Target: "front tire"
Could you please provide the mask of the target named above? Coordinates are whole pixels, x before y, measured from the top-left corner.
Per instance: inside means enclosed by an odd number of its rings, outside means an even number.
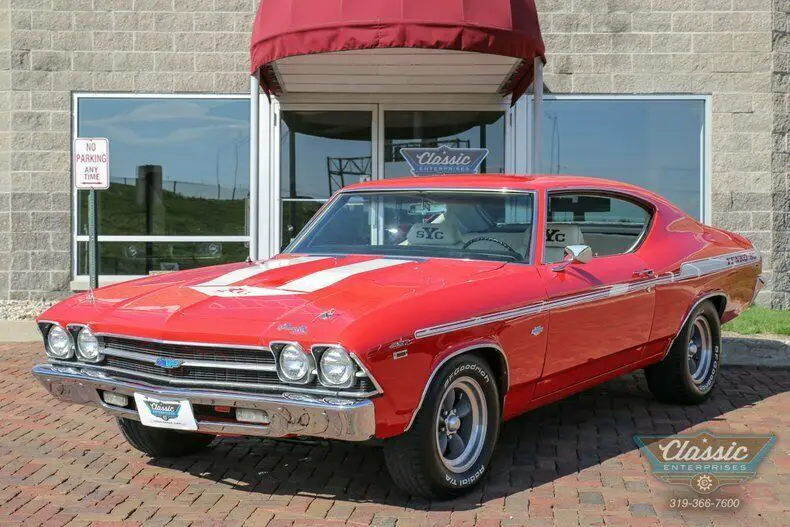
[[[465,493],[480,481],[491,458],[498,436],[501,412],[499,394],[495,378],[487,363],[476,355],[466,354],[452,359],[438,372],[410,429],[406,432],[385,442],[384,446],[385,462],[395,484],[410,494],[430,499],[449,499]]]
[[[666,357],[660,362],[645,369],[646,379],[651,392],[659,401],[678,404],[698,404],[706,400],[714,388],[720,366],[721,346],[721,334],[719,314],[711,302],[706,301],[694,309],[687,322],[672,344]]]
[[[207,434],[147,427],[134,420],[122,418],[117,418],[118,424],[121,432],[127,441],[136,449],[153,457],[178,457],[190,455],[199,452],[209,445],[216,436]]]

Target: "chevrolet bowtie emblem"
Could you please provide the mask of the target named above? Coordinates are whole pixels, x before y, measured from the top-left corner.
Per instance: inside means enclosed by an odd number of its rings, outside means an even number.
[[[178,368],[182,366],[184,361],[183,360],[167,358],[157,358],[155,362],[156,366],[166,369],[173,369]]]

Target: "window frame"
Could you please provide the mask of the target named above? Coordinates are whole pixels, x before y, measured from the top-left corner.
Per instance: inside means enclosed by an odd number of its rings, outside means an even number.
[[[217,99],[250,100],[250,93],[154,93],[74,91],[71,98],[71,126],[70,151],[73,147],[74,139],[78,138],[79,114],[79,105],[82,100],[101,99],[201,99],[208,100]],[[242,235],[98,235],[98,243],[107,242],[170,242],[174,243],[217,242],[245,242],[251,250],[251,224],[254,219],[250,217],[248,223],[248,234]],[[85,274],[78,274],[79,266],[79,257],[78,244],[88,242],[90,236],[79,234],[79,191],[73,185],[73,156],[70,156],[70,184],[72,205],[71,222],[72,277],[75,282],[88,282],[89,276]],[[114,275],[100,274],[98,278],[105,283],[111,283],[141,278],[149,275]],[[250,211],[255,210],[258,197],[257,193],[250,192]],[[252,178],[252,169],[247,177]]]
[[[543,217],[545,225],[548,225],[549,204],[552,195],[565,194],[606,197],[628,202],[645,210],[648,214],[648,220],[638,238],[626,252],[608,255],[598,256],[593,256],[592,260],[597,260],[636,253],[641,247],[655,224],[655,217],[659,210],[656,205],[637,196],[621,191],[608,189],[580,188],[567,188],[552,190],[548,190],[546,195],[545,210]],[[542,238],[543,258],[545,261],[546,253],[545,232]],[[544,262],[540,264],[547,265],[556,265],[557,262]]]
[[[700,201],[698,213],[694,218],[707,225],[712,225],[712,94],[695,94],[689,93],[667,94],[652,94],[648,93],[636,94],[614,93],[584,94],[558,93],[544,93],[543,102],[555,100],[604,101],[703,101],[703,119],[700,137],[700,172],[699,176],[700,194]],[[533,137],[535,132],[533,122],[534,95],[530,94],[525,98],[524,119],[520,119],[514,128],[520,128],[519,135],[528,139]],[[522,165],[516,160],[516,171],[530,172],[527,167],[532,166],[533,162],[530,150],[528,147],[524,157],[521,161]],[[514,107],[513,111],[519,109]],[[545,120],[543,126],[545,131]]]

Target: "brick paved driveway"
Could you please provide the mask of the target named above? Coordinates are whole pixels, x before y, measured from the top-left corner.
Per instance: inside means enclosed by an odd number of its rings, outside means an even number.
[[[687,525],[790,526],[790,371],[732,368],[723,370],[718,391],[704,406],[676,407],[659,404],[650,397],[640,376],[620,379],[560,403],[535,411],[506,425],[484,486],[467,498],[451,502],[425,502],[410,499],[393,487],[378,449],[340,444],[279,442],[256,439],[224,439],[201,457],[153,461],[126,446],[113,421],[98,410],[62,404],[49,397],[28,372],[38,359],[39,345],[0,345],[0,525],[26,524],[67,525],[107,524],[146,525],[306,525],[325,524],[386,525]],[[739,496],[744,504],[735,512],[672,511],[667,504],[671,496],[695,496],[654,479],[631,439],[635,433],[671,433],[704,428],[719,432],[774,432],[780,437],[756,479],[742,486],[719,489],[717,496]]]

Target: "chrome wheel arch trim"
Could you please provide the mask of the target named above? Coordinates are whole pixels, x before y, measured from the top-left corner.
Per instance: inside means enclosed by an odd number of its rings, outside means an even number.
[[[677,333],[667,347],[662,356],[661,360],[663,360],[668,354],[670,350],[688,322],[692,314],[696,309],[700,305],[704,302],[716,297],[720,297],[724,299],[724,309],[722,312],[726,311],[726,307],[729,302],[729,298],[727,294],[720,290],[716,290],[705,294],[699,297],[692,305],[685,315]]]
[[[475,344],[463,347],[449,354],[434,367],[425,385],[418,403],[414,410],[408,423],[404,430],[405,433],[411,428],[418,413],[424,403],[428,391],[438,372],[449,360],[460,355],[483,349],[495,349],[504,360],[505,368],[505,381],[506,385],[502,394],[500,394],[502,401],[509,388],[510,370],[509,364],[507,356],[502,347],[495,343],[491,342],[480,342]]]

